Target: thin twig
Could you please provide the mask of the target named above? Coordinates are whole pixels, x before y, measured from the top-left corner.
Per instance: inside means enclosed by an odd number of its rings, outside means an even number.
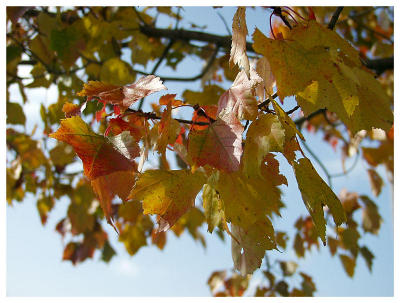
[[[345,7],[338,7],[332,16],[330,21],[328,25],[328,29],[333,30],[343,9]]]
[[[144,25],[148,25],[144,20],[140,14],[136,9],[135,7],[132,7],[141,23]]]
[[[310,148],[304,141],[301,141],[302,144],[308,152],[314,159],[318,164],[324,172],[327,178],[329,187],[332,187],[332,183],[331,176],[328,170],[319,158]]]
[[[335,178],[344,176],[349,174],[356,166],[360,157],[360,153],[359,150],[357,150],[356,157],[353,163],[350,168],[345,171],[341,173],[331,174],[331,178]]]
[[[220,18],[224,24],[225,27],[229,35],[232,35],[232,33],[229,26],[228,25],[225,19],[220,12],[217,11],[217,13]]]
[[[286,112],[287,115],[289,115],[296,111],[296,110],[300,108],[300,106],[298,105],[296,106],[292,109]]]

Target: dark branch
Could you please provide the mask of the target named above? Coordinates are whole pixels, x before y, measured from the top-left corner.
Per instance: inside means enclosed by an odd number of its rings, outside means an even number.
[[[264,107],[268,106],[268,105],[271,101],[271,97],[273,99],[277,98],[278,96],[278,94],[276,93],[274,94],[269,98],[258,105],[258,109],[262,109]]]
[[[177,40],[188,41],[197,41],[211,43],[215,44],[220,47],[229,48],[231,45],[232,36],[223,36],[207,33],[189,30],[185,30],[179,29],[178,30],[161,28],[156,28],[148,26],[140,26],[140,30],[142,34],[153,37],[162,38],[168,38]],[[248,51],[254,52],[251,42],[247,42],[246,47]]]
[[[332,17],[328,25],[328,29],[333,30],[343,9],[345,7],[338,7]]]
[[[129,108],[125,111],[125,115],[134,114],[144,117],[147,119],[160,120],[161,120],[161,117],[152,112],[144,112],[140,110],[134,110]],[[209,125],[212,123],[206,122],[198,122],[190,120],[181,119],[177,118],[172,118],[175,120],[181,123],[199,125]]]
[[[394,69],[394,57],[387,57],[389,58],[370,59],[366,59],[365,62],[365,66],[370,69],[374,70],[378,75],[382,73],[387,70],[391,70]]]
[[[319,109],[316,111],[307,116],[300,118],[294,121],[294,122],[298,128],[301,128],[304,122],[309,120],[316,116],[325,112],[326,110],[326,108],[322,108],[324,109]]]

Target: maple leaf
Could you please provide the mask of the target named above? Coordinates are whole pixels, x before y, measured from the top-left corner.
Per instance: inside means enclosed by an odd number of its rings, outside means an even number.
[[[138,100],[155,92],[166,89],[159,77],[152,75],[144,76],[134,83],[123,86],[118,86],[96,81],[89,81],[84,87],[82,91],[78,93],[79,96],[96,97],[107,103],[118,105],[123,109],[125,109]]]
[[[254,46],[255,51],[265,56],[270,64],[272,72],[276,80],[277,92],[280,99],[283,103],[284,97],[293,95],[305,89],[317,76],[321,74],[321,69],[326,67],[326,62],[329,62],[329,53],[322,47],[316,47],[312,50],[307,50],[296,40],[277,40],[266,38],[257,28],[253,34]]]
[[[272,181],[263,176],[257,177],[247,177],[240,173],[240,172],[226,173],[220,172],[215,188],[219,193],[224,205],[225,215],[227,222],[231,222],[239,226],[249,226],[258,220],[264,219],[266,215],[279,214],[279,209],[282,205],[280,198],[280,191],[278,187],[274,186]]]
[[[383,185],[384,184],[382,179],[378,173],[373,169],[369,169],[367,170],[373,194],[377,197],[380,193]]]
[[[73,116],[80,115],[81,106],[79,105],[68,102],[67,102],[63,104],[62,110],[65,114],[66,118],[69,118]]]
[[[253,68],[250,72],[250,81],[243,70],[239,72],[235,79],[235,80],[230,89],[227,90],[220,98],[218,102],[218,116],[223,118],[223,116],[232,114],[236,115],[239,120],[245,119],[248,120],[253,120],[256,118],[258,110],[256,97],[254,96],[253,89],[257,86],[262,83],[263,80],[258,76]]]
[[[159,104],[162,105],[168,105],[171,101],[171,105],[174,106],[179,106],[185,104],[180,100],[175,99],[176,95],[177,94],[167,94],[163,96],[159,99]]]
[[[269,219],[264,219],[264,220],[255,222],[250,228],[246,229],[240,227],[232,224],[232,233],[234,237],[231,241],[232,252],[232,256],[235,268],[243,275],[251,274],[260,267],[266,251],[276,248],[274,230],[272,224]]]
[[[205,123],[211,124],[216,119],[218,107],[214,105],[203,105],[203,106],[196,108],[195,109],[193,113],[192,118],[193,124],[191,125],[191,129],[198,130],[202,130],[206,129],[210,126],[209,125],[205,125],[195,124],[200,122]]]
[[[140,175],[134,187],[129,195],[128,199],[134,199],[143,201],[143,214],[156,214],[160,216],[158,221],[159,225],[159,231],[165,231],[171,227],[180,217],[193,207],[195,198],[205,182],[205,178],[203,174],[199,172],[192,173],[188,170],[174,170],[170,171],[162,170],[148,170]]]
[[[342,254],[339,255],[339,256],[343,266],[348,276],[353,277],[356,263],[356,260],[352,257]]]
[[[227,122],[219,118],[208,127],[207,129],[199,131],[192,129],[189,134],[188,143],[188,153],[195,165],[202,166],[208,164],[216,168],[229,172],[238,170],[242,153],[242,139],[243,127],[238,120],[233,117]]]
[[[285,132],[277,116],[272,114],[260,114],[257,119],[250,126],[247,132],[245,145],[242,160],[243,171],[247,176],[261,174],[261,163],[265,156],[270,152],[282,152],[285,138]]]
[[[202,196],[203,202],[203,206],[208,227],[208,232],[212,233],[215,227],[219,226],[225,219],[223,203],[218,194],[216,190],[209,184],[205,184],[203,188],[203,192]]]
[[[162,114],[160,122],[158,125],[158,132],[159,136],[157,140],[157,150],[162,156],[165,160],[166,163],[165,154],[167,145],[169,144],[173,145],[176,140],[180,130],[180,124],[175,120],[171,117],[172,105],[171,107],[172,101],[170,101],[167,106],[167,107]]]
[[[311,163],[306,157],[292,163],[295,173],[299,188],[301,192],[304,203],[312,218],[319,235],[325,245],[326,241],[325,236],[326,226],[326,222],[324,218],[323,205],[327,205],[332,213],[336,225],[338,226],[342,223],[346,222],[346,217],[342,205],[337,197],[327,184],[322,179],[318,174]]]
[[[220,97],[224,92],[224,89],[216,85],[205,85],[202,92],[196,92],[189,90],[185,90],[182,95],[185,101],[185,103],[193,105],[201,105],[199,106],[208,105],[216,105]]]
[[[307,49],[311,49],[317,46],[323,45],[328,48],[334,49],[339,51],[341,57],[346,58],[351,61],[351,63],[357,66],[361,66],[361,62],[359,52],[347,41],[338,35],[336,31],[331,30],[314,20],[308,22],[304,27],[303,25],[295,26],[289,33],[287,40],[295,39]]]
[[[139,148],[137,144],[128,133],[123,133],[110,139],[96,134],[89,127],[78,115],[61,121],[61,125],[57,132],[50,134],[50,137],[69,144],[73,147],[83,164],[85,176],[90,180],[93,188],[98,196],[103,210],[108,222],[110,223],[111,209],[111,200],[116,194],[122,199],[126,199],[127,193],[133,185],[134,173],[136,170],[136,164],[133,159],[139,155]]]
[[[347,42],[334,32],[327,30],[312,20],[305,26],[300,25],[290,32],[286,40],[275,40],[266,38],[260,31],[256,30],[253,36],[255,50],[263,55],[268,59],[273,73],[276,79],[278,94],[281,101],[287,96],[296,95],[296,99],[306,115],[321,108],[326,108],[330,111],[335,112],[338,116],[349,128],[354,133],[362,129],[381,128],[387,130],[392,126],[393,116],[390,106],[390,100],[377,80],[362,67],[356,51]]]
[[[363,195],[364,196],[360,196],[360,197],[364,204],[365,205],[363,210],[362,219],[362,225],[363,229],[365,232],[369,232],[373,234],[377,234],[380,228],[381,222],[382,220],[380,214],[379,214],[377,205],[370,199],[367,196]]]
[[[234,64],[238,64],[239,67],[243,68],[247,77],[250,77],[249,71],[250,69],[249,60],[246,53],[246,37],[248,33],[246,23],[246,19],[245,15],[246,9],[245,7],[238,7],[233,19],[232,28],[232,43],[229,63],[231,67]]]
[[[263,85],[257,86],[256,90],[257,92],[256,94],[259,98],[259,100],[264,100],[265,95],[264,93],[265,91],[267,95],[272,95],[273,93],[273,87],[275,83],[275,78],[271,70],[271,67],[268,61],[265,57],[261,57],[263,58],[258,59],[256,63],[256,71],[259,76],[263,79]]]

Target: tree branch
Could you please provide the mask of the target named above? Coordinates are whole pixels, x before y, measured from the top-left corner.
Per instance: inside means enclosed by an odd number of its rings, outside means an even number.
[[[370,69],[374,70],[378,75],[382,73],[387,70],[391,70],[394,69],[394,57],[392,56],[393,57],[374,59],[366,59],[365,62],[365,66]]]
[[[162,38],[168,38],[177,40],[188,41],[197,41],[211,43],[215,44],[220,47],[229,48],[231,45],[231,41],[232,37],[230,35],[226,36],[222,36],[208,33],[201,32],[189,30],[177,29],[179,30],[160,28],[156,28],[148,26],[140,26],[140,30],[142,34],[153,37]],[[247,42],[246,47],[249,52],[254,52],[251,42]]]
[[[294,121],[297,127],[301,129],[304,122],[309,120],[314,117],[325,112],[326,110],[326,108],[322,108],[324,109],[319,109],[309,115],[298,119]]]
[[[144,117],[147,119],[161,120],[161,117],[152,112],[144,112],[140,110],[135,110],[128,108],[125,112],[126,114],[124,115],[135,114]],[[210,125],[212,123],[206,122],[198,122],[190,120],[181,119],[177,118],[172,118],[175,120],[181,123],[198,125],[202,125],[202,126],[206,125]]]
[[[343,9],[345,7],[338,7],[335,12],[332,16],[330,21],[328,25],[328,29],[333,30]]]

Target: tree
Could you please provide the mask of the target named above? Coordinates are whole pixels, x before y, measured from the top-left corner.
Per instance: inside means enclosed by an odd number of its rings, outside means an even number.
[[[12,100],[7,91],[7,200],[10,205],[31,193],[37,197],[37,208],[43,225],[56,202],[63,197],[70,200],[67,214],[55,227],[62,237],[72,238],[65,246],[62,259],[77,264],[93,257],[95,250],[101,251],[101,259],[107,263],[116,254],[108,238],[117,236],[131,256],[144,246],[152,244],[161,249],[166,245],[168,232],[179,236],[186,229],[194,239],[206,244],[199,229],[205,223],[209,232],[231,241],[234,272],[218,271],[212,273],[208,282],[212,293],[217,296],[241,296],[247,288],[249,280],[265,259],[264,273],[269,283],[259,285],[254,296],[312,296],[317,287],[311,277],[298,269],[295,261],[276,261],[280,268],[273,267],[268,255],[271,250],[290,251],[292,245],[298,258],[306,257],[305,251],[327,244],[332,255],[339,257],[348,275],[352,276],[360,255],[371,271],[374,256],[370,248],[359,243],[365,233],[378,234],[381,222],[378,207],[366,193],[342,192],[338,197],[332,189],[333,176],[306,143],[304,136],[319,135],[335,149],[341,148],[343,163],[354,158],[354,165],[342,170],[349,175],[360,157],[364,162],[374,195],[379,196],[384,181],[375,168],[382,165],[388,170],[388,182],[393,183],[393,7],[338,8],[270,7],[262,8],[271,23],[266,36],[259,27],[249,36],[246,24],[246,8],[239,6],[228,29],[232,36],[222,36],[208,33],[191,22],[192,30],[183,26],[182,8],[84,7],[51,9],[46,7],[7,7],[7,87],[19,86],[21,100]],[[288,179],[279,171],[283,161],[292,167],[309,216],[299,216],[295,224],[296,235],[290,240],[287,232],[274,226],[287,202],[281,197]],[[25,109],[30,101],[29,88],[53,86],[58,88],[59,97],[56,103],[41,106],[40,113],[44,128],[39,136],[37,130],[27,133]],[[193,76],[181,76],[179,66],[190,56],[205,63]],[[171,82],[190,83],[200,80],[199,90],[165,92]],[[167,28],[157,26],[157,18],[161,15],[170,19],[174,26]],[[297,274],[302,280],[301,286],[291,285],[285,278]],[[108,235],[101,224],[103,220],[114,227],[116,234]],[[171,69],[171,76],[157,74],[163,64]],[[21,76],[21,66],[31,66],[30,77]],[[325,180],[316,172],[313,162],[323,170]],[[281,271],[284,278],[277,282],[277,271]],[[76,162],[83,164],[83,170],[74,168]],[[200,196],[201,204],[195,205],[195,198]]]

